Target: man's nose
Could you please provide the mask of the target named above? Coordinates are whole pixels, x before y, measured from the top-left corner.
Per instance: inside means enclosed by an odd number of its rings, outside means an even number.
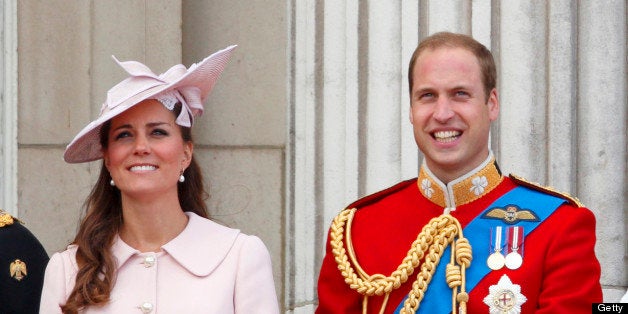
[[[451,102],[448,98],[444,97],[440,97],[436,102],[433,114],[434,119],[442,123],[446,122],[454,116],[454,112],[451,106]]]

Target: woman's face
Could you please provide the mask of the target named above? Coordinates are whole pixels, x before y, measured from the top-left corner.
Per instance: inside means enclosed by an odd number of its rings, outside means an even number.
[[[185,142],[182,138],[180,127],[175,123],[175,115],[156,100],[145,100],[112,119],[108,135],[108,145],[104,152],[105,165],[116,185],[123,195],[138,197],[164,195],[168,193],[177,193],[177,183],[180,175],[190,163],[193,150],[192,142]]]

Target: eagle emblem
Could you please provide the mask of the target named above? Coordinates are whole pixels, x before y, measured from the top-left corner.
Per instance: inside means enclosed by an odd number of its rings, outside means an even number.
[[[10,265],[10,276],[15,279],[15,280],[20,281],[27,275],[27,271],[26,264],[22,261],[19,259],[14,260]]]
[[[515,205],[508,205],[504,208],[497,207],[487,210],[482,216],[482,218],[489,219],[494,219],[501,220],[508,224],[515,224],[520,221],[529,221],[533,222],[540,221],[538,217],[532,210],[522,209]]]

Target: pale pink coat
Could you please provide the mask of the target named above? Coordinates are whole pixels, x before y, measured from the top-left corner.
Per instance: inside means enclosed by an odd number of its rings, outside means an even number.
[[[182,233],[162,247],[162,252],[154,253],[142,253],[129,246],[117,236],[111,249],[118,262],[117,278],[111,294],[110,302],[102,307],[89,307],[84,313],[255,313],[266,314],[279,313],[272,273],[271,260],[267,249],[259,238],[241,233],[237,230],[225,227],[192,213],[186,213],[189,218],[188,224]],[[46,270],[40,308],[40,313],[61,313],[60,306],[65,303],[74,286],[77,269],[75,256],[77,247],[71,244],[66,251],[52,255]]]

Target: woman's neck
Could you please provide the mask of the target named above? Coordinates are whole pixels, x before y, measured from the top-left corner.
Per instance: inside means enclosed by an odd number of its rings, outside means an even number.
[[[189,219],[180,206],[178,198],[164,198],[148,200],[138,200],[123,196],[122,201],[123,222],[119,232],[120,238],[128,245],[142,252],[156,252],[161,251],[161,247],[179,235],[185,228]]]

